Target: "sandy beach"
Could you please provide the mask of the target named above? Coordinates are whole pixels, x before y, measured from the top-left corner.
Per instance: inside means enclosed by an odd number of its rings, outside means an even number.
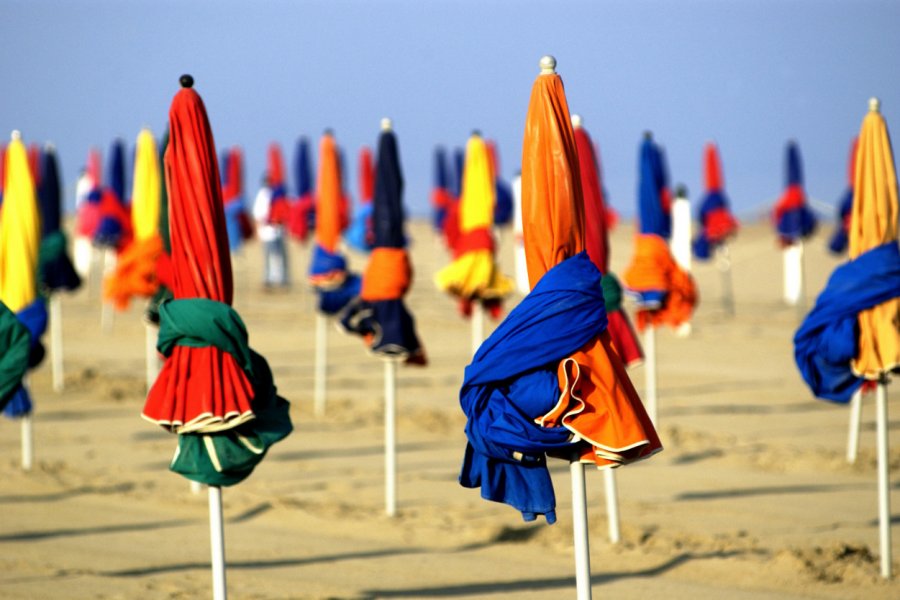
[[[251,345],[270,361],[280,393],[290,400],[295,432],[276,446],[248,480],[223,491],[229,594],[236,599],[516,598],[532,600],[575,597],[568,464],[551,464],[558,501],[558,524],[527,523],[510,507],[485,501],[456,482],[466,438],[457,396],[470,351],[469,325],[456,312],[455,302],[435,290],[431,274],[448,260],[424,221],[410,225],[416,282],[408,299],[430,360],[427,368],[400,367],[398,403],[398,517],[384,515],[382,362],[367,355],[360,340],[330,330],[327,415],[313,416],[314,297],[304,284],[308,249],[291,246],[292,290],[266,293],[261,286],[261,245],[252,242],[235,258],[235,306],[248,326]],[[873,400],[865,402],[858,462],[845,462],[849,409],[812,398],[794,366],[792,338],[801,314],[781,301],[781,255],[768,224],[745,224],[732,248],[736,313],[731,317],[721,305],[721,277],[714,264],[693,264],[701,297],[690,338],[663,329],[657,334],[660,435],[666,450],[648,461],[617,470],[623,540],[615,546],[608,542],[602,474],[590,469],[587,479],[594,598],[787,599],[900,598],[900,583],[879,578]],[[0,423],[0,598],[195,598],[211,596],[207,495],[191,493],[188,481],[168,471],[177,438],[140,418],[145,394],[143,300],[117,316],[111,333],[100,332],[99,285],[63,298],[66,391],[54,393],[48,360],[29,378],[34,397],[35,465],[30,473],[21,470],[18,422]],[[824,249],[828,225],[806,247],[807,309],[838,262]],[[900,508],[900,405],[891,400],[891,468],[894,515]],[[620,273],[632,253],[631,226],[623,223],[612,236],[612,269]],[[504,236],[500,261],[506,273],[513,274],[511,233]],[[643,366],[629,371],[639,393],[644,387]],[[894,557],[900,556],[900,530],[894,526]],[[351,253],[352,266],[361,270],[366,257]]]

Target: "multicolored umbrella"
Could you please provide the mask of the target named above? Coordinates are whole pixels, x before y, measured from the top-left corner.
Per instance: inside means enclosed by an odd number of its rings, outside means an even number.
[[[365,146],[360,150],[359,161],[359,185],[360,189],[359,206],[350,225],[347,230],[345,237],[348,244],[353,248],[362,252],[368,252],[373,249],[374,237],[372,222],[373,208],[372,204],[375,192],[375,168],[373,162],[371,150]]]
[[[898,247],[898,190],[896,172],[889,134],[876,99],[871,99],[869,112],[863,120],[855,159],[854,196],[849,229],[849,261],[836,269],[794,338],[795,359],[802,376],[817,397],[846,403],[865,380],[878,382],[876,399],[878,458],[879,514],[882,576],[891,576],[891,558],[886,387],[889,375],[900,366],[900,251]]]
[[[230,249],[233,253],[241,248],[244,242],[254,237],[254,227],[245,207],[244,190],[243,154],[239,146],[234,146],[225,154],[224,165],[222,194]]]
[[[640,233],[645,234],[653,234],[668,240],[671,236],[671,192],[668,186],[668,177],[664,154],[660,146],[655,143],[650,132],[646,132],[639,151],[639,188],[638,209]]]
[[[37,188],[42,220],[42,236],[40,249],[39,284],[42,289],[50,293],[60,290],[74,290],[81,286],[81,279],[75,270],[67,251],[67,241],[61,225],[62,190],[55,148],[48,145],[43,152],[41,185]]]
[[[577,150],[585,219],[585,248],[591,260],[603,275],[602,282],[609,331],[613,345],[626,366],[632,366],[642,362],[643,355],[636,335],[622,305],[622,288],[618,280],[609,268],[610,247],[607,226],[606,210],[600,182],[594,146],[588,132],[582,125],[580,117],[573,115],[574,134]]]
[[[316,203],[313,184],[311,163],[308,140],[304,137],[300,137],[297,143],[294,166],[297,189],[297,197],[292,206],[291,218],[289,224],[289,233],[300,242],[306,242],[311,230],[315,229],[316,217]]]
[[[117,139],[112,142],[108,165],[108,175],[106,185],[103,189],[99,205],[99,220],[92,239],[96,245],[122,250],[131,239],[133,232],[131,226],[129,212],[125,204],[125,148],[122,140]]]
[[[837,223],[833,234],[829,242],[829,250],[835,254],[841,254],[847,250],[849,239],[849,232],[851,213],[853,202],[853,196],[855,172],[855,161],[858,143],[858,139],[854,138],[851,147],[848,163],[848,185],[838,204],[837,217]]]
[[[816,229],[817,223],[816,217],[808,205],[804,188],[801,159],[798,145],[793,141],[789,141],[786,147],[785,180],[785,189],[781,197],[777,202],[773,211],[773,218],[781,245],[786,246],[794,244],[812,235]]]
[[[448,209],[453,200],[450,190],[450,186],[449,175],[447,167],[447,159],[445,150],[441,145],[435,148],[433,159],[433,183],[431,195],[432,217],[432,223],[435,231],[441,233],[444,231],[444,224]]]
[[[713,251],[735,234],[738,228],[738,223],[730,211],[727,197],[724,190],[724,180],[717,146],[711,142],[705,146],[704,157],[705,193],[701,203],[698,214],[698,219],[701,227],[698,235],[693,242],[694,255],[701,260],[706,260],[712,257]]]
[[[136,147],[131,207],[131,227],[133,237],[119,254],[115,269],[104,281],[104,298],[121,311],[127,309],[133,297],[150,298],[156,293],[159,284],[156,275],[156,265],[159,255],[163,250],[162,241],[158,233],[161,195],[161,184],[158,151],[153,134],[147,129],[143,129],[138,135]]]
[[[495,244],[492,231],[495,199],[495,177],[492,171],[486,143],[478,133],[471,135],[466,148],[466,161],[463,173],[462,195],[459,205],[459,224],[460,238],[453,250],[454,261],[436,274],[434,279],[438,289],[459,298],[463,314],[470,315],[473,302],[483,304],[495,317],[499,316],[502,300],[514,290],[513,281],[501,273],[495,261]]]

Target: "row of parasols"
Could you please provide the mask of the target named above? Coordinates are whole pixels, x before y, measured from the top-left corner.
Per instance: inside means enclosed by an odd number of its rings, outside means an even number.
[[[468,438],[459,480],[465,487],[480,488],[482,497],[511,505],[530,521],[543,514],[549,523],[556,520],[553,486],[547,466],[548,456],[570,461],[575,492],[576,578],[579,598],[591,597],[583,483],[585,463],[608,470],[650,457],[662,449],[656,430],[624,367],[641,359],[641,350],[622,307],[623,286],[609,271],[608,212],[604,206],[594,145],[577,118],[574,127],[553,58],[545,57],[533,88],[526,121],[521,178],[514,184],[530,291],[485,340],[480,340],[459,392]],[[225,596],[220,486],[234,485],[248,476],[270,448],[292,431],[287,401],[278,394],[267,362],[249,347],[246,327],[234,308],[226,191],[236,197],[232,161],[223,185],[206,109],[187,75],[171,106],[161,169],[153,135],[142,133],[137,147],[130,241],[119,212],[118,265],[107,286],[108,297],[154,296],[149,313],[159,326],[155,347],[165,360],[144,404],[143,417],[179,435],[171,470],[210,486],[212,518],[215,597]],[[855,154],[854,196],[847,226],[851,260],[837,271],[797,335],[797,363],[816,394],[843,401],[867,379],[885,385],[887,374],[899,364],[900,257],[897,253],[897,185],[886,127],[877,109],[867,114]],[[364,339],[371,352],[386,360],[386,402],[397,362],[426,363],[413,318],[403,301],[413,278],[404,230],[403,185],[396,134],[385,119],[377,148],[369,240],[372,252],[362,277],[349,272],[339,242],[347,217],[339,150],[332,134],[322,136],[316,194],[306,204],[286,202],[270,213],[284,225],[315,230],[308,282],[319,292],[318,311]],[[41,360],[40,337],[48,321],[39,289],[47,292],[41,236],[54,208],[38,207],[33,171],[21,139],[15,134],[6,152],[3,203],[0,215],[0,332],[6,348],[0,366],[0,400],[11,405],[28,396],[22,375]],[[499,315],[499,303],[515,286],[497,267],[493,231],[497,191],[496,160],[479,134],[467,141],[458,207],[446,193],[442,230],[453,229],[452,262],[434,276],[437,286],[458,298],[465,313]],[[698,298],[692,278],[676,262],[666,240],[672,223],[662,150],[648,135],[642,143],[639,226],[633,260],[622,276],[624,292],[636,299],[638,328],[650,331],[662,324],[678,326],[688,320]],[[707,213],[718,226],[704,229],[707,245],[723,244],[737,229],[722,192],[720,169],[712,168],[719,198]],[[808,224],[797,173],[790,168],[788,192],[778,219]],[[115,296],[117,282],[129,279],[151,286]],[[841,294],[870,285],[874,291],[845,301]],[[838,386],[841,396],[823,394],[821,382]],[[157,211],[153,227],[134,219]],[[96,227],[104,230],[101,189]],[[41,182],[51,177],[52,167],[41,172]],[[272,172],[268,184],[284,187]],[[55,230],[59,231],[57,188]],[[64,238],[60,261],[66,263]]]

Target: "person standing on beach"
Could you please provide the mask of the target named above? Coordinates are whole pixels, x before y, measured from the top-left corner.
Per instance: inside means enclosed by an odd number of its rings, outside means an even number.
[[[254,202],[253,211],[253,216],[257,223],[257,233],[263,244],[264,268],[264,286],[267,290],[276,286],[285,288],[289,285],[287,268],[287,256],[284,235],[284,227],[283,220],[278,217],[279,200],[275,194],[268,175],[265,175]]]

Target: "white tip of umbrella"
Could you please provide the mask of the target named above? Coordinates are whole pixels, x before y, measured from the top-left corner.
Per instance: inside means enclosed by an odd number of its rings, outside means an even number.
[[[556,74],[556,69],[557,61],[552,55],[546,55],[541,58],[539,63],[542,75],[551,74]]]
[[[480,130],[476,129],[473,129],[470,136],[480,138],[482,135]]]
[[[392,120],[387,117],[383,117],[380,122],[380,126],[382,131],[391,131],[393,128]]]
[[[880,113],[880,101],[877,97],[873,97],[869,99],[869,111],[871,112]]]
[[[48,152],[55,152],[56,148],[55,149],[55,144],[52,142],[47,142],[45,145],[45,150]]]
[[[21,140],[22,136],[21,137],[21,132],[18,130],[13,130],[11,133],[11,140],[15,141],[17,140]]]
[[[571,118],[572,126],[576,128],[581,128],[583,123],[583,120],[580,114],[572,114]]]

